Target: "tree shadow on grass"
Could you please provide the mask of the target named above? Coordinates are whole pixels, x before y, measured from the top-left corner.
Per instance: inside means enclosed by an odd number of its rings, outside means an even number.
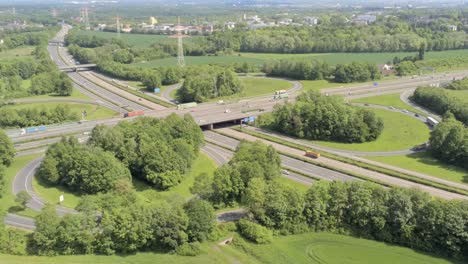
[[[17,213],[25,210],[25,208],[21,206],[17,205],[13,205],[15,206],[10,206],[12,207],[8,208],[8,212],[11,213]]]
[[[424,164],[432,166],[436,166],[448,171],[465,173],[467,174],[461,178],[464,183],[468,183],[468,171],[465,169],[461,167],[454,165],[446,163],[431,156],[429,152],[425,151],[424,152],[420,152],[411,154],[408,155],[408,157],[412,158]]]

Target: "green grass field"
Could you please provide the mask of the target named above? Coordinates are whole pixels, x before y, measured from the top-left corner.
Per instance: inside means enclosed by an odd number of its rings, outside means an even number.
[[[400,99],[400,95],[399,93],[395,93],[393,94],[387,94],[378,96],[356,99],[352,100],[352,102],[361,103],[366,103],[379,105],[392,106],[399,109],[405,109],[412,112],[420,114],[425,115],[424,113],[406,104],[402,101]]]
[[[142,181],[138,180],[133,181],[136,190],[140,198],[148,202],[157,199],[165,198],[175,194],[177,194],[185,198],[189,198],[191,195],[189,188],[193,185],[195,177],[204,172],[208,173],[211,178],[217,166],[214,162],[204,154],[201,153],[194,163],[193,166],[184,179],[179,185],[166,191],[158,191]],[[59,196],[63,194],[65,199],[62,205],[71,208],[75,208],[80,199],[80,196],[69,191],[68,189],[61,186],[49,186],[43,183],[35,177],[33,179],[33,187],[37,194],[44,199],[44,200],[57,205]]]
[[[406,248],[369,240],[328,233],[306,233],[298,235],[275,237],[273,243],[264,245],[258,245],[246,242],[241,242],[245,245],[244,249],[235,245],[220,246],[212,242],[206,242],[202,244],[203,253],[195,257],[184,257],[172,254],[150,253],[141,253],[125,256],[99,256],[93,255],[71,256],[42,257],[30,256],[15,256],[0,254],[0,263],[17,264],[29,263],[42,264],[83,264],[87,263],[100,264],[130,264],[137,263],[141,264],[152,263],[188,263],[192,264],[231,263],[253,264],[268,263],[285,263],[340,264],[344,263],[349,264],[374,263],[385,264],[403,263],[420,264],[444,264],[457,263],[444,259],[435,257]]]
[[[97,105],[92,104],[88,104],[65,102],[49,102],[45,104],[42,102],[40,103],[24,103],[8,106],[3,107],[20,110],[21,109],[31,108],[46,109],[50,109],[54,108],[59,105],[65,105],[69,106],[72,112],[77,113],[81,119],[81,111],[86,110],[88,114],[86,120],[92,120],[111,117],[118,114],[111,110]]]
[[[72,93],[70,96],[62,97],[64,96],[59,96],[52,94],[37,95],[24,97],[22,98],[16,98],[19,99],[35,99],[52,98],[56,98],[73,99],[77,99],[92,100],[91,98],[85,95],[79,91],[75,89],[73,89]],[[22,83],[23,86],[29,87],[31,82],[30,80],[24,80]]]
[[[285,80],[267,78],[263,78],[245,77],[240,79],[244,85],[244,93],[243,97],[251,97],[260,95],[271,94],[273,95],[275,91],[280,90],[287,90],[292,88],[292,84]]]
[[[468,171],[456,166],[446,164],[432,157],[427,153],[423,152],[414,154],[397,156],[379,156],[365,157],[368,159],[380,162],[410,170],[423,173],[456,182],[463,183],[468,183]]]
[[[10,49],[0,52],[0,60],[4,61],[14,59],[21,59],[25,58],[32,57],[32,53],[35,49],[35,47],[33,46],[22,46],[12,49]]]
[[[168,35],[162,35],[140,34],[127,34],[123,33],[120,35],[120,39],[121,39],[129,44],[138,48],[145,48],[150,47],[153,43],[172,42],[177,43],[177,40],[169,38]],[[117,33],[110,32],[88,31],[79,31],[79,34],[87,35],[96,36],[108,39],[117,38]],[[193,36],[189,38],[184,38],[184,42],[188,42],[196,40],[200,36]]]
[[[185,61],[186,65],[194,65],[217,64],[224,65],[228,64],[239,63],[245,63],[258,65],[262,65],[264,61],[260,59],[252,58],[242,56],[230,55],[225,56],[185,56]],[[177,57],[171,57],[145,62],[135,63],[131,65],[145,68],[151,68],[169,66],[177,66]]]
[[[11,192],[11,188],[13,180],[17,173],[28,163],[39,156],[41,154],[35,154],[29,155],[19,157],[15,157],[13,162],[10,167],[7,168],[5,172],[5,187],[3,195],[0,199],[0,212],[8,212],[10,208],[17,206],[15,202],[15,197]],[[30,209],[25,209],[27,210],[15,212],[18,214],[29,216],[34,216],[38,214]],[[2,263],[2,259],[0,257],[0,263]]]
[[[383,118],[384,124],[384,129],[378,139],[372,142],[358,143],[354,143],[350,144],[325,141],[312,141],[316,144],[338,149],[373,152],[382,151],[391,151],[409,149],[416,145],[420,144],[427,141],[429,137],[429,129],[424,123],[414,118],[396,112],[379,109],[373,109],[369,108],[377,114],[378,116]]]
[[[423,264],[447,264],[452,262],[439,258],[416,252],[410,249],[386,244],[369,240],[356,238],[348,236],[325,233],[307,233],[305,234],[288,236],[275,238],[275,240],[272,244],[262,245],[251,245],[248,252],[260,263],[308,263],[327,264],[342,263],[353,264],[368,263],[389,264],[400,263]]]

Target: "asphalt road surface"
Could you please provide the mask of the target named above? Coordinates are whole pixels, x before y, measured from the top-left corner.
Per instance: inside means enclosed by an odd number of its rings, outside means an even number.
[[[365,176],[370,179],[373,179],[391,186],[398,186],[408,188],[415,188],[427,192],[431,195],[446,199],[468,199],[468,196],[450,192],[440,189],[417,183],[370,170],[364,168],[328,158],[321,156],[317,161],[329,166],[342,169],[354,173]],[[259,138],[243,133],[227,128],[217,129],[222,133],[233,137],[240,138],[251,141],[255,141],[257,140],[273,146],[276,150],[296,156],[303,156],[304,152],[300,150]]]
[[[286,169],[291,170],[288,175],[291,175],[292,171],[296,171],[302,174],[310,176],[317,179],[328,180],[328,181],[337,180],[343,181],[358,180],[357,178],[338,172],[331,170],[318,166],[289,157],[284,155],[280,155],[281,161],[281,166]],[[235,139],[210,131],[204,131],[205,138],[207,142],[212,142],[216,144],[230,149],[235,150],[239,143],[239,141]],[[294,174],[295,178],[299,178],[300,182],[304,182],[305,177],[298,174]]]

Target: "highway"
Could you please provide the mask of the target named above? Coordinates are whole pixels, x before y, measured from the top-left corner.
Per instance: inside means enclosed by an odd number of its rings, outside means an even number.
[[[330,181],[335,180],[345,181],[358,180],[357,178],[338,172],[320,167],[315,165],[292,158],[284,155],[280,155],[281,161],[281,166],[289,170],[296,171],[302,174],[311,176],[312,177],[318,179]],[[205,139],[208,142],[212,142],[223,147],[231,149],[233,152],[239,144],[239,140],[234,139],[211,131],[204,131]],[[304,176],[300,177],[297,173],[298,178],[302,181]]]
[[[317,161],[327,166],[338,168],[367,177],[369,179],[375,180],[391,186],[396,186],[408,188],[415,188],[426,192],[434,196],[446,199],[468,199],[468,196],[450,192],[437,188],[391,176],[346,163],[325,157],[321,156]],[[278,151],[299,157],[304,157],[304,152],[300,150],[276,143],[227,128],[221,128],[216,130],[231,137],[243,139],[250,141],[260,141],[266,144],[272,145]],[[321,175],[325,177],[329,175]]]

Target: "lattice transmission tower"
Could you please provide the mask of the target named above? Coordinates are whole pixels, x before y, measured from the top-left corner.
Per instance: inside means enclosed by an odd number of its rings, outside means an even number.
[[[115,18],[116,22],[116,26],[117,38],[120,38],[120,17],[118,16],[116,17]]]
[[[171,38],[177,38],[178,45],[177,54],[178,66],[180,67],[184,67],[185,65],[184,53],[183,48],[183,38],[188,37],[190,37],[189,36],[182,33],[185,29],[185,27],[181,25],[180,24],[180,19],[178,16],[178,22],[174,29],[174,31],[177,33],[168,37]]]
[[[86,7],[84,7],[80,9],[80,15],[82,23],[84,23],[85,27],[86,30],[90,30],[89,18],[88,13],[88,8]]]

